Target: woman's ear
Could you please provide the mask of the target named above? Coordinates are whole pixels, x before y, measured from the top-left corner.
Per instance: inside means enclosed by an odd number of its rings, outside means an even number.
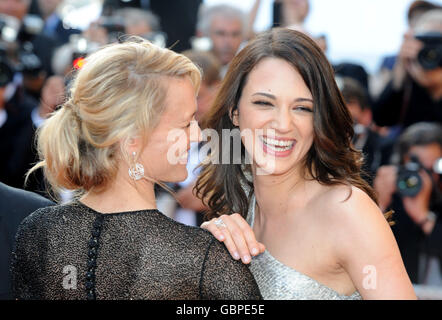
[[[141,137],[139,136],[129,136],[131,137],[126,138],[123,145],[124,147],[124,152],[125,150],[126,154],[131,155],[135,152],[137,155],[141,149],[142,144]]]
[[[234,125],[234,126],[239,127],[239,111],[237,107],[235,108],[230,112],[230,116],[231,120]]]

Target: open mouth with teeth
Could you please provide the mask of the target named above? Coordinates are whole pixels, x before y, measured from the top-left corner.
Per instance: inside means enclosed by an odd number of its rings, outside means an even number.
[[[264,149],[265,152],[272,151],[277,154],[280,155],[286,154],[290,153],[296,143],[296,140],[292,139],[274,139],[262,136],[260,139],[263,143]]]

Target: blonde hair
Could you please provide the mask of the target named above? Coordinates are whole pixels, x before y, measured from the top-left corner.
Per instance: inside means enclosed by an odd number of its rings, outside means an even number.
[[[87,57],[85,63],[75,76],[70,92],[70,97],[44,124],[38,132],[37,141],[40,160],[28,173],[27,178],[36,169],[43,167],[45,177],[54,191],[58,191],[62,188],[75,190],[80,194],[91,189],[98,190],[105,188],[115,177],[118,169],[118,150],[127,139],[134,135],[146,136],[157,124],[164,109],[164,104],[167,88],[167,82],[163,80],[168,77],[182,77],[189,76],[197,93],[199,88],[201,76],[200,70],[187,58],[170,50],[158,47],[139,37],[131,37],[127,42],[108,45]],[[123,157],[127,157],[123,151]]]

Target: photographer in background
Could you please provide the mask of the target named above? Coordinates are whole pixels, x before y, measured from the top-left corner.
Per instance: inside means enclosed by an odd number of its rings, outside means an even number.
[[[65,91],[66,91],[64,79],[62,76],[55,75],[48,78],[45,82],[42,89],[42,93],[38,104],[35,106],[30,114],[31,121],[27,121],[25,131],[28,132],[32,132],[26,145],[30,146],[27,153],[23,155],[24,160],[27,165],[26,170],[22,172],[22,188],[39,194],[47,198],[51,198],[47,191],[46,183],[45,183],[42,169],[38,169],[32,173],[26,183],[24,178],[26,173],[39,159],[35,143],[36,135],[36,130],[42,126],[45,121],[55,109],[65,101]]]
[[[80,30],[73,28],[66,24],[66,22],[62,20],[62,18],[57,11],[59,6],[63,3],[63,0],[34,0],[31,5],[30,12],[34,11],[39,16],[44,20],[44,25],[42,30],[42,34],[54,39],[58,46],[62,45],[68,42],[71,35],[74,34],[79,34],[82,32]]]
[[[99,46],[119,41],[123,35],[139,36],[144,38],[161,47],[166,47],[167,35],[163,32],[161,30],[159,17],[148,10],[130,7],[125,7],[120,9],[114,9],[110,15],[103,15],[96,21],[91,24],[88,29],[85,30],[82,35],[88,42],[98,44]]]
[[[353,78],[336,76],[336,80],[343,97],[346,105],[352,117],[354,125],[353,125],[355,133],[353,140],[354,147],[364,153],[364,163],[363,168],[365,180],[372,185],[375,174],[382,161],[381,144],[381,138],[372,128],[372,115],[370,99],[368,92],[360,82]]]
[[[378,194],[379,206],[384,211],[391,209],[395,211],[393,218],[396,223],[392,228],[395,236],[406,268],[412,282],[431,285],[441,284],[442,238],[442,222],[440,218],[442,206],[441,192],[442,154],[442,125],[435,123],[422,123],[415,124],[406,129],[400,137],[395,147],[395,154],[393,158],[393,165],[379,167],[373,186]]]
[[[19,188],[23,188],[23,176],[27,169],[26,156],[31,148],[31,144],[32,132],[29,125],[30,121],[30,114],[32,109],[35,105],[33,100],[29,99],[25,96],[21,87],[17,87],[14,82],[14,76],[15,70],[4,56],[0,56],[0,156],[0,181],[11,186]]]
[[[422,15],[431,10],[442,9],[442,6],[435,3],[423,0],[414,0],[410,5],[407,12],[407,22],[409,30],[413,30],[416,23]],[[383,58],[380,69],[381,73],[385,73],[384,77],[385,76],[389,76],[394,67],[397,60],[397,55],[390,55],[392,56],[387,56]]]
[[[31,0],[17,0],[13,1],[7,0],[0,0],[0,14],[2,14],[17,20],[18,28],[16,38],[12,40],[18,47],[15,51],[19,54],[22,52],[35,54],[40,59],[43,68],[48,76],[52,74],[51,63],[52,55],[56,45],[56,41],[52,38],[42,34],[44,23],[37,15],[28,15]],[[19,56],[17,60],[21,60]],[[0,19],[3,23],[3,18]]]
[[[247,28],[247,16],[242,10],[234,6],[226,4],[220,4],[210,6],[202,5],[199,10],[198,14],[197,33],[197,37],[206,37],[210,39],[211,45],[211,51],[221,64],[221,75],[223,78],[227,71],[228,65],[237,53],[243,41],[246,40]]]
[[[164,46],[176,52],[181,52],[191,48],[190,40],[195,34],[195,29],[198,9],[203,0],[103,0],[103,5],[102,16],[113,16],[118,9],[127,8],[137,8],[149,11],[161,20],[161,30],[164,34],[164,39],[166,42]]]
[[[42,89],[45,82],[47,78],[47,72],[38,56],[32,52],[22,52],[19,59],[18,64],[17,70],[20,74],[22,80],[21,82],[24,92],[29,98],[33,99],[35,104],[39,101]]]
[[[13,300],[12,285],[10,267],[12,252],[15,242],[15,235],[22,220],[34,211],[40,208],[54,204],[51,201],[30,192],[8,186],[0,182],[0,228],[2,237],[0,239],[0,300]]]
[[[392,78],[380,95],[373,109],[374,120],[378,126],[388,126],[399,125],[405,128],[414,123],[423,121],[442,122],[442,10],[438,9],[429,11],[419,17],[414,26],[413,30],[409,30],[405,35],[393,72]]]

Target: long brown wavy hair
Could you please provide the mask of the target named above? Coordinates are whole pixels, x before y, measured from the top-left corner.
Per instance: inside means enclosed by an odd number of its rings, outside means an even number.
[[[249,73],[263,59],[269,57],[280,58],[290,63],[300,74],[312,94],[314,103],[314,141],[304,160],[305,167],[313,178],[323,185],[334,185],[341,184],[358,187],[364,191],[377,203],[376,194],[367,182],[361,178],[361,168],[363,161],[362,153],[355,149],[351,143],[354,134],[351,117],[335,81],[333,69],[320,48],[307,36],[299,32],[282,28],[275,28],[257,36],[233,59],[214,103],[203,121],[202,127],[216,130],[220,138],[223,129],[235,129],[231,119],[232,114],[236,109]],[[228,164],[215,164],[211,162],[202,165],[202,170],[195,187],[195,192],[209,208],[206,217],[210,218],[225,214],[237,212],[246,217],[251,196],[253,192],[253,183],[246,178],[244,172],[250,169],[250,165],[245,166],[245,147],[241,145],[241,164],[234,164],[233,160]],[[210,150],[209,156],[221,158],[223,154],[233,150],[223,150],[223,139],[219,139],[219,150]],[[231,140],[229,149],[234,148]]]

